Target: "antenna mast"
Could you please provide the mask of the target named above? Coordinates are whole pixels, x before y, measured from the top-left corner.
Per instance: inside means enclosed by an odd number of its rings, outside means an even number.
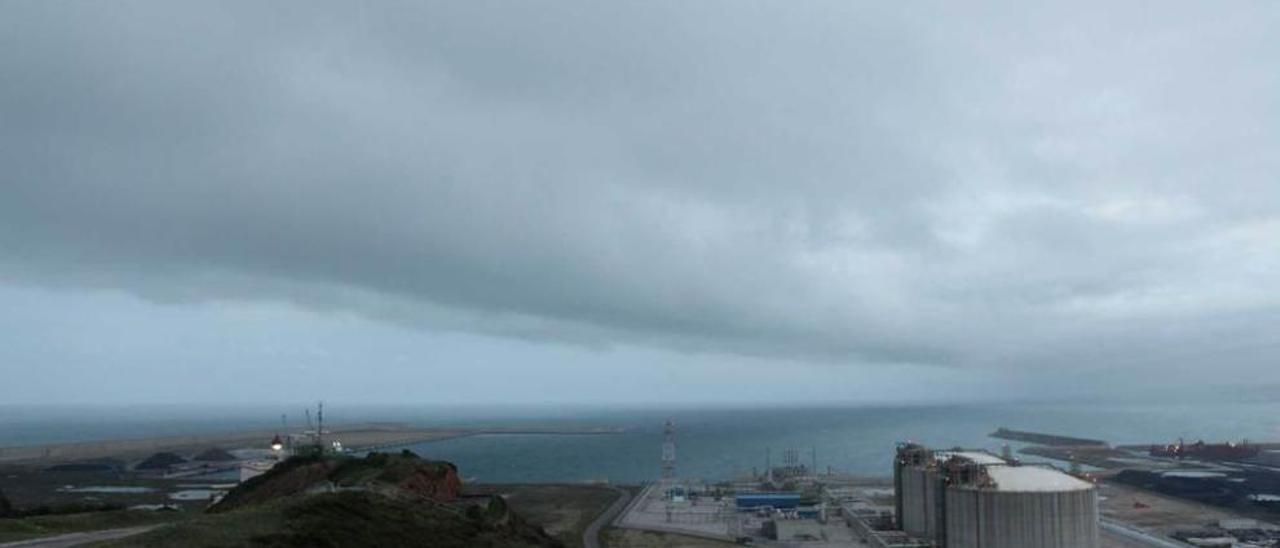
[[[317,444],[323,453],[324,448],[323,441],[323,436],[324,432],[323,425],[323,403],[322,401],[318,403],[317,422]]]
[[[666,513],[666,521],[671,523],[675,507],[676,490],[675,485],[676,470],[675,423],[669,419],[664,423],[664,440],[662,448],[662,477],[661,482],[666,501],[665,507]]]
[[[672,420],[668,420],[664,425],[664,441],[662,449],[662,479],[664,484],[669,484],[675,479],[676,473],[676,457],[675,434],[676,428],[675,424]]]

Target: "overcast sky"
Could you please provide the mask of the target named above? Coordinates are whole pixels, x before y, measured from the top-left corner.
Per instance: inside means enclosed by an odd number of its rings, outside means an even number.
[[[1280,388],[1280,3],[1060,3],[684,2],[176,2],[0,2],[0,375],[0,401],[14,403],[335,401],[426,403],[860,402],[1115,397],[1132,388],[1154,394]]]

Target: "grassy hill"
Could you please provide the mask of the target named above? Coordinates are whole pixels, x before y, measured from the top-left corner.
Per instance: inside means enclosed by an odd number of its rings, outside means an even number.
[[[501,497],[460,498],[456,468],[450,463],[423,460],[410,452],[395,454],[372,454],[362,459],[323,456],[292,459],[237,487],[204,515],[119,542],[115,546],[179,546],[332,547],[417,546],[443,548],[486,547],[559,547],[564,545],[511,510]]]

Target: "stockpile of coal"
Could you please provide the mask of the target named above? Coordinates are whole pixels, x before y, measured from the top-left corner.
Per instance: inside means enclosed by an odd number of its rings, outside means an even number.
[[[124,470],[126,466],[125,462],[117,459],[105,458],[69,463],[55,464],[44,469],[49,472],[116,472]]]
[[[161,470],[169,468],[175,465],[186,463],[186,459],[174,453],[166,452],[160,452],[154,454],[135,466],[135,470]]]
[[[228,452],[220,448],[210,448],[193,457],[192,461],[207,462],[224,462],[238,460],[235,456]]]
[[[1157,471],[1125,470],[1114,477],[1116,481],[1169,495],[1224,507],[1261,507],[1280,512],[1280,508],[1272,501],[1280,498],[1280,473],[1262,470],[1201,471],[1197,470],[1175,471]]]

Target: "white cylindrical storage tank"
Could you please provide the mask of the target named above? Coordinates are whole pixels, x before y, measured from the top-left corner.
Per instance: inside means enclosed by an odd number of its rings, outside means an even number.
[[[943,508],[942,478],[937,469],[931,467],[905,467],[900,471],[901,479],[902,514],[899,519],[901,529],[911,535],[920,538],[941,541],[942,535],[941,523]]]
[[[1094,485],[1052,469],[1029,466],[992,466],[986,469],[992,483],[986,485],[949,487],[946,496],[946,548],[1097,548],[1099,543],[1097,494]]]
[[[934,506],[926,490],[929,483],[929,474],[920,466],[904,466],[901,471],[902,491],[900,495],[902,499],[902,514],[899,519],[902,530],[914,535],[923,536],[929,527],[927,508]]]

